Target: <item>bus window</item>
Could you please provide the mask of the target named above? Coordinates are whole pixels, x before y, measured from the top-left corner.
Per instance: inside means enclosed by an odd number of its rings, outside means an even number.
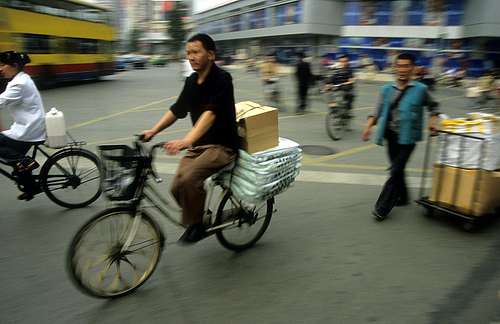
[[[32,53],[44,54],[51,53],[50,48],[49,36],[47,35],[24,34],[23,36],[24,50],[25,52]]]
[[[103,15],[104,11],[81,4],[67,1],[57,0],[0,0],[0,5],[3,5],[18,9],[27,10],[39,13],[68,18],[96,22],[109,23],[105,15]]]
[[[101,41],[103,40],[99,41],[99,53],[104,54],[110,54],[114,51],[112,51],[113,45],[111,41]]]
[[[49,48],[51,53],[61,53],[59,46],[59,37],[58,37],[53,36],[49,38]]]
[[[75,38],[66,38],[66,53],[71,54],[78,54],[80,50],[80,47],[79,40]]]
[[[97,53],[97,40],[93,39],[81,39],[80,42],[80,53],[85,54],[93,54]]]

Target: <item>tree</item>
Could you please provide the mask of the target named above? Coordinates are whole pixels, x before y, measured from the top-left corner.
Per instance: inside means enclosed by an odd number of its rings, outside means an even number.
[[[128,48],[129,52],[137,52],[139,49],[139,39],[140,39],[142,35],[142,31],[140,29],[136,28],[134,28],[131,32],[129,36],[129,41]]]
[[[187,15],[187,9],[183,3],[179,1],[177,1],[174,8],[169,12],[169,16],[167,20],[168,33],[171,38],[171,50],[177,55],[182,48],[187,34],[186,27],[183,19],[181,19]]]

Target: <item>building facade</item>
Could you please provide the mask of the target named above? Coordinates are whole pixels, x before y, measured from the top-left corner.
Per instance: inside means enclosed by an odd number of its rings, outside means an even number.
[[[191,8],[191,0],[172,0],[168,1],[162,0],[142,0],[147,2],[147,6],[148,14],[146,20],[142,23],[138,23],[143,32],[140,40],[141,44],[142,52],[148,54],[170,54],[170,45],[172,40],[168,32],[168,26],[171,19],[171,14],[173,10],[178,9],[182,11],[182,19],[185,27],[188,33],[192,29]]]
[[[280,61],[286,62],[298,51],[313,51],[321,46],[329,46],[335,43],[335,39],[340,34],[343,2],[324,0],[242,0],[240,1],[231,1],[227,4],[213,8],[194,4],[194,14],[198,32],[205,32],[214,36],[223,52],[232,52],[235,48],[237,52],[245,52],[247,56],[261,55],[271,51],[275,52]]]
[[[191,0],[172,0],[168,1],[162,0],[94,0],[94,2],[112,9],[113,23],[116,29],[116,49],[120,52],[128,51],[128,46],[131,36],[132,30],[140,30],[139,42],[140,52],[147,54],[167,54],[169,50],[168,22],[170,18],[170,12],[176,7],[177,3],[183,3],[185,10],[185,16],[183,19],[188,30],[193,28],[191,16]]]
[[[304,51],[310,55],[319,56],[326,54],[333,56],[337,53],[348,53],[355,62],[361,55],[370,57],[378,68],[382,70],[386,68],[397,53],[403,51],[413,52],[418,58],[419,64],[431,67],[434,61],[442,61],[445,68],[465,68],[470,75],[476,76],[493,67],[500,67],[500,1],[496,0],[304,0],[250,0],[222,1],[216,6],[198,5],[195,0],[194,13],[198,31],[210,33],[226,52],[245,52],[249,55],[256,55],[271,51],[276,52],[279,60],[286,62],[297,51]]]

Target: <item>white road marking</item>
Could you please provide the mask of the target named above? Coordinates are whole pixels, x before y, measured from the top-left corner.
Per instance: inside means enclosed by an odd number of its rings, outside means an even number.
[[[331,172],[325,171],[320,171],[302,170],[296,180],[296,181],[301,182],[317,183],[336,184],[347,184],[373,186],[383,186],[387,179],[387,175],[382,175],[359,173]],[[156,162],[154,165],[158,173],[171,175],[175,174],[177,167],[177,163],[172,163]],[[421,182],[421,177],[406,177],[406,183],[409,188],[420,188]],[[426,179],[425,187],[430,189],[431,180],[430,178]]]

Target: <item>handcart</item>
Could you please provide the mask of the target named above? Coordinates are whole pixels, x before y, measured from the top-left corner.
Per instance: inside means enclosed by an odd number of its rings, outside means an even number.
[[[438,135],[430,135],[426,145],[419,197],[421,197],[415,202],[421,205],[426,209],[426,215],[431,217],[435,215],[437,211],[444,215],[452,217],[461,222],[463,229],[467,231],[472,231],[480,224],[492,219],[492,216],[497,216],[499,212],[498,208],[479,215],[477,214],[478,199],[481,193],[481,184],[482,178],[487,171],[482,170],[485,156],[486,138],[467,134],[462,134],[445,131],[438,131],[443,142],[440,146],[439,161],[449,161],[447,147],[452,139],[455,144],[458,142],[458,147],[455,165],[460,166],[452,169],[461,170],[465,170],[470,173],[464,175],[463,172],[456,171],[452,178],[448,178],[446,184],[446,188],[443,188],[443,177],[447,176],[443,170],[448,166],[444,164],[440,164],[436,166],[441,168],[439,172],[434,171],[434,178],[437,174],[438,178],[433,180],[431,197],[427,194],[425,187],[429,165],[430,154],[433,138],[438,138]],[[472,141],[478,141],[479,154],[474,169],[460,169],[464,161],[464,154],[466,147]],[[434,199],[441,196],[443,189],[447,191],[448,200],[444,202],[440,199]],[[466,209],[457,207],[458,199],[462,199],[460,204],[466,204],[471,207]],[[465,201],[464,200],[464,192],[467,192]],[[464,177],[468,177],[466,182]]]

